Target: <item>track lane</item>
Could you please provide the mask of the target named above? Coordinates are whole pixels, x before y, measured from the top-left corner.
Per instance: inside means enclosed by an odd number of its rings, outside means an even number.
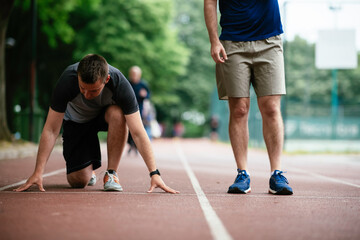
[[[149,187],[149,177],[142,159],[138,156],[125,154],[120,164],[119,175],[120,181],[124,189],[124,193],[109,193],[102,191],[102,178],[106,165],[106,156],[103,154],[103,167],[97,170],[98,182],[95,186],[82,189],[70,189],[67,183],[65,173],[55,174],[44,179],[45,193],[40,193],[34,186],[29,192],[15,193],[8,189],[0,191],[0,221],[4,223],[0,229],[6,239],[32,238],[43,239],[97,239],[101,238],[120,239],[183,239],[215,239],[184,166],[175,150],[179,144],[206,198],[232,239],[286,239],[307,239],[358,239],[360,220],[360,189],[350,184],[358,185],[360,167],[357,155],[326,156],[320,155],[284,155],[283,166],[288,171],[287,176],[295,192],[294,196],[275,196],[267,194],[269,173],[266,151],[249,150],[249,165],[252,183],[252,193],[245,195],[230,195],[226,193],[228,187],[235,179],[236,171],[230,145],[203,140],[155,140],[153,144],[158,166],[166,183],[173,188],[182,192],[178,195],[163,194],[158,188],[154,194],[145,193]],[[0,161],[0,188],[20,181],[33,172],[34,158]],[[50,173],[65,166],[61,154],[53,154],[45,172]],[[341,182],[335,182],[329,179],[336,179]]]

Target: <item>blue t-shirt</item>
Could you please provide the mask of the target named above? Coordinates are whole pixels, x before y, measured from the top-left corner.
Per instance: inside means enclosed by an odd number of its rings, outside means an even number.
[[[131,82],[130,83],[134,91],[137,101],[139,105],[139,110],[141,115],[142,115],[143,107],[143,103],[145,99],[149,99],[150,97],[150,92],[148,87],[142,79],[141,81],[135,84]],[[144,89],[147,91],[147,96],[145,97],[140,96],[140,92],[143,88]]]
[[[220,40],[241,41],[251,41],[262,40],[283,33],[278,2],[277,0],[219,0],[219,7],[221,15],[220,22],[222,29]]]

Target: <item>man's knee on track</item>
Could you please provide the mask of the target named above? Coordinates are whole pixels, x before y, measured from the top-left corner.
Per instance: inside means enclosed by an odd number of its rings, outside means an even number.
[[[90,177],[84,176],[75,176],[68,174],[67,177],[68,182],[72,188],[85,188],[88,184],[89,180],[90,182]]]

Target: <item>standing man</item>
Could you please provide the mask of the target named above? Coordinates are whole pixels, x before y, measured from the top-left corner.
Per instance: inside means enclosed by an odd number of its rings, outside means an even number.
[[[230,109],[229,134],[231,143],[237,166],[238,174],[234,183],[228,188],[228,193],[247,193],[251,191],[247,160],[249,134],[248,125],[248,115],[250,104],[250,83],[254,87],[258,100],[258,104],[263,120],[263,133],[270,162],[271,172],[269,192],[275,194],[289,195],[293,192],[281,170],[281,156],[283,145],[284,128],[280,108],[281,95],[286,94],[282,43],[280,34],[283,33],[278,4],[278,0],[219,0],[221,34],[219,38],[218,33],[217,10],[217,0],[204,0],[204,8],[205,20],[211,45],[211,55],[216,64],[216,76],[219,99],[228,100]]]
[[[150,98],[150,92],[148,86],[143,82],[141,77],[142,75],[142,71],[140,67],[136,66],[132,66],[129,71],[129,78],[130,82],[135,94],[137,101],[139,105],[139,109],[140,115],[146,131],[149,137],[151,137],[149,128],[150,128],[146,121],[146,116],[144,116],[144,102]],[[130,146],[128,153],[129,153],[133,150],[136,154],[137,152],[137,148],[135,143],[132,137],[131,132],[128,137],[128,142]]]
[[[63,127],[63,154],[66,162],[67,180],[72,188],[83,188],[89,184],[93,171],[101,166],[101,152],[97,132],[102,131],[108,131],[107,142],[108,164],[104,179],[104,190],[115,191],[122,191],[117,174],[121,156],[125,145],[128,133],[127,126],[131,132],[148,169],[151,177],[151,185],[148,192],[152,192],[154,188],[159,187],[169,193],[179,193],[165,185],[157,169],[151,145],[142,123],[135,95],[128,81],[119,70],[109,65],[103,57],[95,54],[86,55],[79,63],[68,66],[61,76],[54,91],[46,122],[41,136],[34,173],[30,176],[27,182],[13,191],[24,191],[34,184],[38,185],[40,191],[44,191],[42,175],[62,125]]]
[[[132,66],[129,71],[129,79],[132,87],[133,87],[137,101],[138,101],[140,113],[142,117],[142,114],[144,102],[145,99],[149,99],[150,97],[150,92],[148,87],[141,78],[142,74],[142,71],[140,67],[136,66]]]

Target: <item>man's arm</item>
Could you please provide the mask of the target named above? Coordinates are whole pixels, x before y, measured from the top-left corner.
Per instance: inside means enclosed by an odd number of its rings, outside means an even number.
[[[155,160],[150,140],[144,128],[140,115],[139,111],[132,114],[125,115],[126,121],[130,131],[132,137],[150,173],[151,172],[157,169]],[[150,188],[148,192],[152,192],[155,188],[159,187],[165,191],[171,193],[180,193],[177,191],[172,189],[165,184],[162,179],[159,175],[156,174],[151,177],[151,184]]]
[[[53,149],[56,139],[59,134],[61,127],[63,119],[64,113],[60,113],[56,112],[50,108],[48,114],[41,136],[39,145],[38,150],[35,169],[33,173],[29,178],[25,184],[14,190],[15,191],[22,191],[26,190],[34,184],[38,185],[40,191],[45,191],[42,184],[42,175],[44,172],[46,164],[51,153]]]
[[[205,21],[208,32],[211,45],[211,55],[213,59],[216,63],[221,63],[225,62],[226,59],[227,61],[227,56],[224,48],[220,42],[218,34],[218,30],[217,9],[217,0],[204,0],[204,11]]]

